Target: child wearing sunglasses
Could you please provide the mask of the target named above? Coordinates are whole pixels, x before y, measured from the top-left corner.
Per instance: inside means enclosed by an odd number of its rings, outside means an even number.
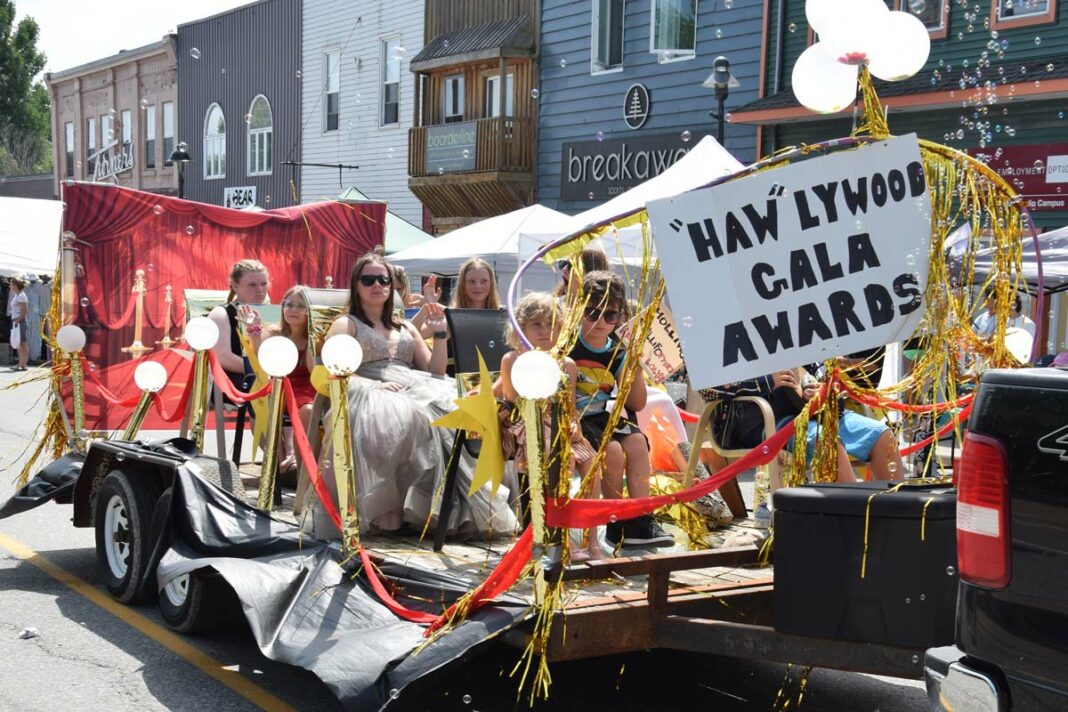
[[[635,413],[645,407],[647,398],[646,385],[639,364],[627,363],[625,347],[615,335],[615,328],[627,318],[628,310],[624,283],[618,275],[608,271],[592,271],[583,280],[580,304],[585,304],[579,337],[570,354],[578,370],[576,405],[584,435],[595,447],[607,436],[601,493],[607,499],[623,499],[623,477],[627,479],[627,492],[631,498],[649,497],[651,468],[648,441],[637,425]],[[607,523],[606,538],[615,547],[661,547],[674,545],[674,538],[662,530],[650,514],[632,519]],[[609,404],[628,369],[636,369],[619,421],[611,432],[607,431],[611,411]]]

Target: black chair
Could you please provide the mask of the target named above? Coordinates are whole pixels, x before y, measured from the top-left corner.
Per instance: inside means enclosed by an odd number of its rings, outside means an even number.
[[[499,373],[502,357],[509,349],[504,340],[507,316],[503,310],[457,309],[446,309],[445,313],[455,360],[455,375],[460,396],[476,385],[491,389],[492,383],[478,384],[479,365],[478,354],[481,354],[492,377]],[[468,440],[465,431],[459,430],[456,434],[446,469],[442,500],[434,536],[434,551],[442,549],[449,519],[455,499],[456,478],[462,449],[475,458],[479,456],[481,439]]]

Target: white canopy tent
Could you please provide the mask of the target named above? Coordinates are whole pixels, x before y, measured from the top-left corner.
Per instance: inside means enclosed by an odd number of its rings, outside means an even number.
[[[0,223],[0,276],[17,277],[30,273],[38,275],[51,275],[55,272],[58,260],[62,222],[62,205],[61,201],[22,198],[0,197],[0,214],[5,218]]]
[[[395,253],[389,257],[390,263],[402,266],[411,274],[427,275],[431,274],[456,275],[462,263],[471,257],[481,257],[491,264],[496,272],[502,297],[506,286],[517,271],[518,241],[521,232],[556,233],[563,229],[571,219],[567,215],[540,205],[533,205],[458,229],[431,241]],[[535,288],[550,288],[553,280],[552,274],[545,270],[549,283]]]
[[[681,158],[662,173],[604,203],[571,217],[563,228],[555,231],[541,231],[523,230],[519,240],[519,259],[520,265],[545,244],[562,236],[577,233],[588,227],[602,223],[610,219],[644,208],[647,202],[684,193],[741,170],[744,166],[710,136],[706,136]],[[618,243],[614,238],[600,241],[612,262],[638,262],[642,256],[640,228],[629,228],[620,231]]]

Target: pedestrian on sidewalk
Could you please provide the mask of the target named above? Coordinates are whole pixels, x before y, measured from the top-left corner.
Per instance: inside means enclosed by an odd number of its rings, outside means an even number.
[[[26,371],[29,356],[26,342],[24,336],[26,328],[26,320],[28,313],[28,299],[24,292],[25,282],[19,279],[12,279],[10,284],[13,295],[10,300],[9,313],[12,320],[12,325],[10,335],[10,343],[12,348],[17,350],[18,356],[18,363],[11,371]]]

